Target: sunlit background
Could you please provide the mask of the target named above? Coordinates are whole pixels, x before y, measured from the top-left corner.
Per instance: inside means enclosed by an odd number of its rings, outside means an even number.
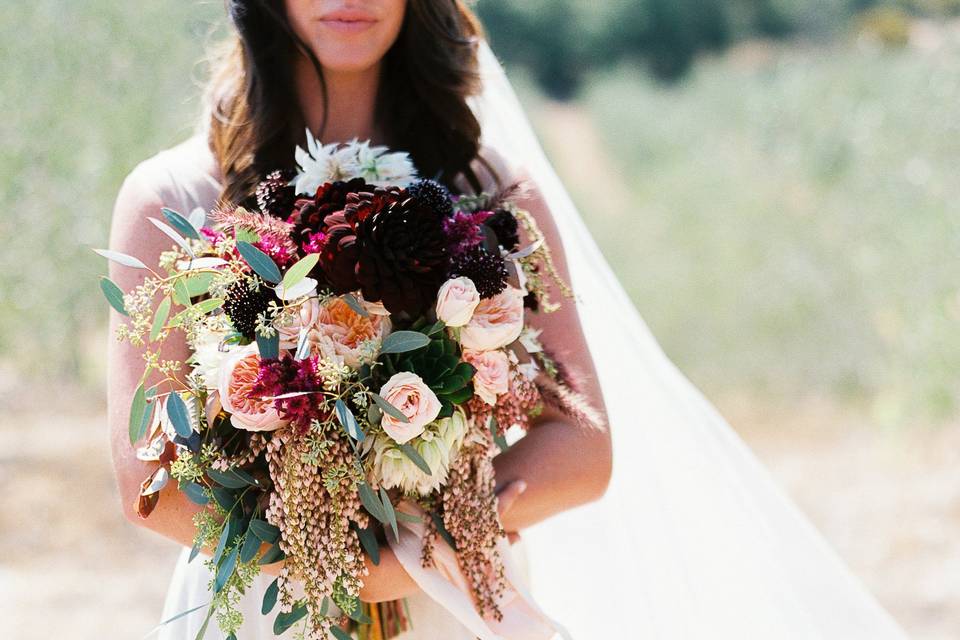
[[[723,412],[856,572],[915,639],[955,638],[960,622],[960,233],[960,0],[481,0],[476,4],[551,157],[612,264],[666,351]],[[138,638],[156,622],[176,551],[172,544],[127,524],[120,515],[109,464],[104,397],[105,304],[96,285],[106,266],[88,248],[106,245],[112,203],[123,178],[137,162],[189,136],[198,114],[204,52],[225,33],[221,2],[138,2],[38,0],[6,4],[0,15],[0,242],[0,630],[5,638]]]

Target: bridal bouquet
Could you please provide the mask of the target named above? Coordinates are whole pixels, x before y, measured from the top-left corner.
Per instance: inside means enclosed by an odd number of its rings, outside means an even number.
[[[505,583],[492,463],[508,429],[526,429],[546,402],[553,403],[584,426],[598,421],[525,321],[525,310],[552,311],[558,306],[547,295],[550,279],[568,296],[533,217],[510,203],[516,191],[457,198],[435,181],[418,179],[408,156],[362,142],[322,146],[308,134],[308,149],[295,150],[299,173],[272,172],[259,186],[254,204],[181,214],[167,209],[148,221],[174,243],[155,269],[124,253],[98,251],[110,260],[148,272],[142,284],[126,293],[105,277],[100,286],[113,309],[129,318],[117,337],[143,349],[145,371],[131,403],[129,435],[139,458],[156,466],[143,482],[136,507],[141,517],[148,518],[168,482],[202,508],[195,517],[196,537],[191,559],[206,550],[214,595],[207,614],[229,635],[242,624],[238,601],[263,566],[284,560],[283,569],[264,594],[262,614],[278,610],[273,627],[277,634],[295,626],[308,638],[346,637],[351,624],[363,638],[391,637],[408,625],[401,603],[369,607],[358,600],[366,571],[365,555],[378,564],[380,542],[410,526],[419,532],[423,567],[431,565],[440,544],[453,550],[476,611],[484,618],[498,620]],[[162,344],[179,332],[193,351],[186,362],[163,359]]]

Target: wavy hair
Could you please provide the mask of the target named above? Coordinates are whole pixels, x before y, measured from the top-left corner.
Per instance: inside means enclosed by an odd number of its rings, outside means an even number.
[[[422,175],[437,178],[452,188],[454,179],[461,174],[475,191],[480,191],[480,183],[470,164],[479,157],[481,127],[466,100],[481,88],[476,51],[483,33],[478,20],[462,0],[408,0],[404,22],[397,39],[383,59],[375,115],[390,147],[408,152]],[[220,168],[223,181],[222,201],[240,203],[250,197],[260,179],[270,170],[293,167],[293,146],[303,143],[304,124],[295,93],[292,62],[294,54],[306,55],[319,76],[325,105],[327,98],[322,68],[315,55],[294,32],[287,19],[282,0],[227,0],[227,9],[237,33],[215,66],[206,97],[211,106],[210,144]]]

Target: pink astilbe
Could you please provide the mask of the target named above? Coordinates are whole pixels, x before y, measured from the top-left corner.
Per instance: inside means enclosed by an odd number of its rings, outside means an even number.
[[[485,236],[481,225],[494,213],[490,211],[480,211],[472,212],[458,211],[451,217],[444,219],[444,231],[448,239],[448,245],[451,255],[457,256],[480,244],[484,240]]]
[[[317,360],[316,356],[301,360],[297,360],[289,354],[284,353],[279,359],[261,359],[260,369],[251,393],[259,397],[275,397],[274,406],[280,415],[291,421],[291,425],[299,432],[305,432],[309,427],[312,420],[325,420],[329,412],[324,407],[322,401],[323,381],[317,370]],[[298,392],[307,392],[303,395],[287,396]]]
[[[496,404],[491,406],[478,396],[471,398],[467,404],[467,409],[476,420],[484,421],[489,415],[495,419],[501,434],[513,426],[518,426],[524,430],[528,430],[532,418],[539,413],[542,406],[542,398],[537,386],[533,381],[529,380],[515,368],[511,368],[508,392],[498,396]]]

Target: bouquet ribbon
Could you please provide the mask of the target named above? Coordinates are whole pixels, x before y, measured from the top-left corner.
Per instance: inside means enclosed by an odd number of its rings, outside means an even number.
[[[420,588],[481,640],[571,640],[566,631],[543,613],[523,587],[522,575],[513,558],[510,547],[505,538],[501,538],[498,545],[504,563],[506,588],[498,603],[503,616],[501,620],[481,617],[475,609],[468,581],[461,571],[455,551],[444,543],[437,544],[433,550],[433,566],[424,567],[421,560],[423,539],[426,532],[424,521],[429,516],[415,504],[401,502],[401,511],[420,517],[418,522],[404,520],[399,523],[399,539],[387,536],[391,548],[403,567]]]

